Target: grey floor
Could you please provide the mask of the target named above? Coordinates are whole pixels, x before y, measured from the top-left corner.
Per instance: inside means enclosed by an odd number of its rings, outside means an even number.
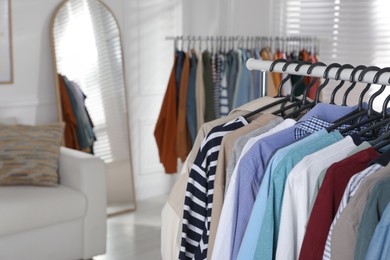
[[[161,196],[161,197],[145,200],[137,203],[137,211],[113,217],[108,218],[107,229],[107,253],[104,255],[95,257],[94,260],[157,260],[161,259],[160,252],[160,242],[161,210],[168,196]]]

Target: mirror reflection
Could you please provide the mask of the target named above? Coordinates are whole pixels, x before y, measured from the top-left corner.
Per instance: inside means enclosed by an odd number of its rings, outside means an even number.
[[[62,2],[52,18],[52,27],[51,32],[54,55],[55,77],[57,84],[59,118],[66,122],[68,129],[76,120],[77,126],[76,137],[79,141],[80,150],[93,153],[105,161],[107,168],[107,183],[108,215],[124,211],[135,209],[135,198],[130,147],[126,92],[120,30],[113,14],[102,2],[95,0],[69,0]],[[64,96],[60,86],[65,83],[66,89],[79,89],[78,97],[83,96],[85,103],[86,115],[77,112],[77,104],[72,103],[72,94],[69,98],[72,108],[75,113],[75,120],[71,120],[65,115]],[[65,140],[65,144],[69,147],[69,140]]]

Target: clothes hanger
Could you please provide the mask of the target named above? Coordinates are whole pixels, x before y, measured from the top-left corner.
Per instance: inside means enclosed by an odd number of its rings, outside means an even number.
[[[268,109],[277,105],[279,105],[289,100],[288,99],[287,97],[282,98],[284,99],[280,99],[272,103],[255,110],[245,115],[244,116],[245,119],[247,119],[256,114]],[[286,63],[283,67],[284,71],[287,69],[288,65],[295,63],[297,63],[297,61],[288,61],[287,63],[285,59],[278,59],[274,61],[271,63],[269,70],[271,73],[274,69],[275,65],[282,62],[286,62]],[[286,83],[289,78],[287,77],[284,79],[283,79],[278,87],[278,95],[274,97],[283,97],[282,92],[283,85]]]
[[[389,116],[390,116],[387,112],[387,108],[390,101],[390,95],[388,96],[387,96],[383,103],[382,107],[381,116],[379,119],[381,119],[380,121],[373,125],[359,132],[359,135],[364,135],[372,131],[379,131],[380,127],[383,125],[387,124],[386,129],[388,129],[390,125],[390,120]],[[390,68],[386,68],[382,70],[385,72],[390,72]],[[388,82],[390,85],[390,78]]]
[[[377,91],[370,97],[367,110],[364,109],[360,112],[349,118],[344,119],[346,120],[350,120],[346,122],[350,122],[355,119],[359,118],[363,118],[363,115],[369,117],[356,123],[340,131],[342,134],[357,128],[375,121],[381,118],[382,114],[375,112],[373,108],[373,103],[376,97],[383,93],[386,87],[386,85],[382,85],[378,91]],[[390,68],[383,68],[385,69],[380,69],[375,75],[373,81],[374,85],[378,82],[379,78],[382,74],[386,72],[390,72]],[[340,123],[338,123],[326,130],[331,131],[340,126]],[[364,76],[360,75],[359,77],[359,81],[362,81]]]
[[[308,110],[314,107],[315,106],[315,102],[308,102],[307,100],[307,96],[308,92],[314,85],[317,79],[318,78],[314,78],[310,84],[306,87],[303,93],[303,106],[299,109],[285,116],[284,118],[293,118],[301,114],[303,111]],[[317,62],[310,66],[307,72],[307,74],[309,74],[310,75],[313,69],[318,66],[327,66],[327,65],[321,62]]]
[[[336,67],[340,67],[341,65],[336,63],[332,63],[334,64],[330,64],[327,68],[326,67],[323,77],[327,79],[325,81],[319,88],[316,93],[316,100],[319,99],[319,91],[327,85],[330,79],[325,77],[328,77],[328,74],[331,68]],[[291,113],[290,114],[285,116],[285,118],[289,118],[287,117],[290,116],[298,114],[297,111],[295,111]],[[312,102],[314,103],[313,106],[318,103]],[[278,111],[273,112],[276,114],[276,112],[280,112]]]
[[[330,104],[335,104],[334,100],[337,93],[341,88],[344,84],[345,81],[343,79],[335,88],[331,93]],[[339,80],[340,78],[340,76],[341,72],[346,68],[353,69],[355,68],[351,65],[349,64],[345,64],[341,66],[336,73],[335,78],[335,80]]]
[[[288,101],[292,103],[291,105],[285,106],[287,102],[285,102],[281,105],[281,109],[278,110],[272,113],[275,114],[275,115],[281,113],[283,117],[284,115],[285,117],[284,112],[287,110],[301,106],[303,102],[303,100],[299,99],[294,95],[298,86],[303,82],[304,78],[304,76],[302,76],[292,87],[291,89],[291,93],[287,96],[289,99]],[[303,65],[312,65],[312,63],[307,61],[297,62],[299,62],[297,66],[295,67],[295,71],[298,72]],[[281,70],[286,71],[284,70],[288,67],[285,67]],[[286,77],[290,76],[291,78],[291,74],[287,74],[289,75]]]
[[[363,65],[359,65],[354,69],[353,70],[350,77],[350,80],[349,80],[352,84],[348,87],[343,96],[342,106],[346,106],[348,96],[350,93],[354,88],[357,82],[358,81],[354,81],[354,77],[357,72],[357,71],[366,69],[367,67]],[[379,68],[376,67],[375,69],[377,68],[379,71]],[[372,68],[374,69],[373,66]]]
[[[353,120],[354,120],[364,114],[365,113],[361,113],[365,110],[363,107],[363,100],[364,96],[369,89],[371,85],[372,84],[367,84],[367,85],[360,95],[359,98],[359,102],[358,109],[357,109],[346,115],[333,122],[334,124],[338,124],[339,126],[342,124],[348,123]],[[350,77],[350,82],[354,81],[344,94],[342,106],[346,106],[346,103],[347,97],[350,92],[354,87],[356,85],[356,81],[353,80],[355,75],[357,71],[362,69],[363,68],[364,68],[362,72],[359,74],[358,81],[362,81],[365,74],[370,71],[378,71],[381,69],[378,67],[374,66],[366,67],[362,65],[360,65],[353,70]]]
[[[326,78],[323,84],[321,84],[318,88],[316,92],[315,100],[314,103],[317,104],[320,102],[320,96],[321,90],[327,86],[330,80],[328,77],[328,75],[329,71],[333,68],[338,68],[342,66],[338,63],[333,63],[329,65],[328,66],[325,70],[323,77]]]

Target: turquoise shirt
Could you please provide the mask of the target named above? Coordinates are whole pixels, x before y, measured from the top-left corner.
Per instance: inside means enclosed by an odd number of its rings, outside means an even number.
[[[252,213],[241,244],[237,258],[239,260],[253,259],[255,252],[256,247],[265,210],[266,205],[269,187],[270,175],[291,149],[298,147],[304,146],[312,142],[318,138],[328,135],[328,133],[323,129],[289,145],[279,149],[275,153],[271,158],[267,165],[263,180],[258,193],[255,204],[253,208]],[[253,217],[252,214],[257,214]],[[260,202],[261,198],[263,200]]]
[[[289,151],[271,174],[268,198],[259,236],[256,247],[254,259],[273,259],[276,251],[279,229],[282,204],[285,183],[288,175],[294,166],[306,156],[324,148],[344,138],[340,133],[336,131],[328,134],[324,129],[319,132],[324,132],[327,134],[318,136],[316,139],[304,145],[296,146],[289,150]]]

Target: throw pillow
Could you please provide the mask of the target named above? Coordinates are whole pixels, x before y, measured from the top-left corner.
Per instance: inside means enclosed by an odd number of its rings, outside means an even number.
[[[56,123],[54,124],[33,126],[27,125],[8,125],[0,124],[0,185],[26,185],[49,186],[57,186],[59,182],[58,170],[60,146],[63,138],[64,123]]]

